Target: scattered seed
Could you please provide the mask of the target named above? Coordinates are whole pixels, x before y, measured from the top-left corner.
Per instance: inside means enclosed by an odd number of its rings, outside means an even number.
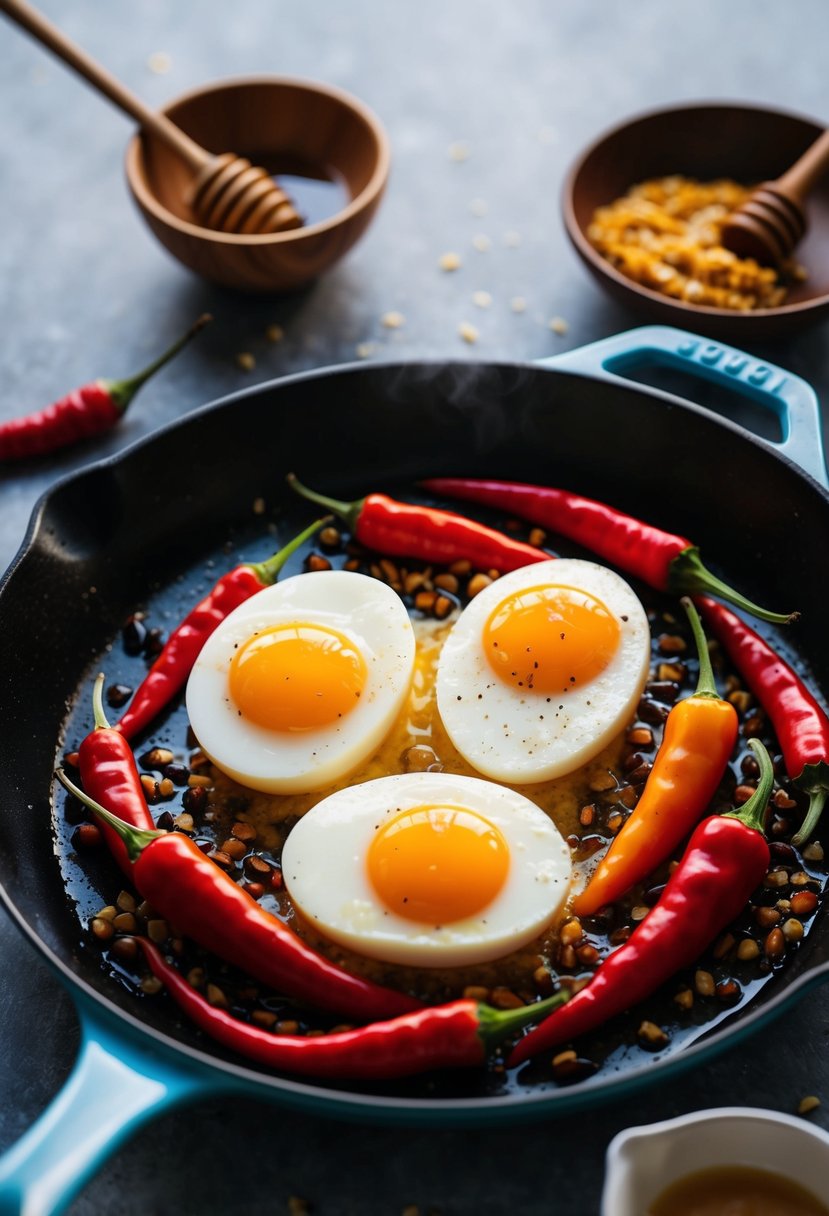
[[[140,985],[141,991],[147,995],[156,995],[162,990],[163,986],[162,982],[155,976],[146,976],[141,980]]]
[[[307,557],[305,561],[305,567],[308,572],[328,571],[332,569],[332,565],[329,559],[312,551]]]
[[[503,986],[497,986],[491,990],[490,1001],[494,1008],[505,1009],[522,1008],[525,1004],[520,997],[511,990]]]
[[[166,51],[156,51],[149,55],[147,62],[148,69],[155,74],[163,75],[170,71],[172,64],[171,56]]]
[[[266,328],[265,333],[266,339],[272,343],[279,343],[285,338],[284,329],[278,324],[271,324]]]
[[[467,594],[469,598],[473,598],[493,582],[489,575],[479,572],[472,576],[467,587]]]
[[[637,1036],[641,1045],[646,1048],[652,1050],[659,1050],[667,1045],[669,1041],[669,1037],[665,1031],[655,1023],[645,1020],[640,1025],[637,1032]]]
[[[809,1095],[801,1099],[797,1107],[797,1113],[801,1115],[809,1113],[821,1105],[820,1100],[817,1096]]]
[[[488,252],[491,247],[491,240],[486,234],[476,234],[472,240],[472,244],[476,251],[483,253]]]
[[[813,914],[816,910],[818,905],[818,898],[814,891],[808,890],[798,890],[792,896],[790,902],[791,911],[797,916],[801,918],[807,918]]]
[[[684,1010],[689,1010],[693,1007],[694,999],[694,994],[691,988],[684,988],[673,997],[674,1003]]]
[[[516,296],[511,299],[510,306],[512,312],[518,314],[526,312],[527,303],[524,297]]]
[[[205,992],[208,1003],[212,1006],[220,1008],[228,1008],[228,1001],[223,989],[208,981]]]
[[[786,940],[785,935],[780,927],[774,927],[767,936],[764,943],[764,951],[768,959],[779,959],[785,954]]]
[[[102,941],[106,941],[112,938],[116,932],[112,920],[94,917],[90,924],[91,931],[97,940]]]
[[[469,344],[475,344],[478,340],[479,332],[475,326],[468,322],[462,322],[458,327],[458,332],[461,338]]]
[[[556,316],[551,319],[549,323],[549,329],[558,335],[563,336],[568,332],[569,326],[564,318]]]
[[[452,272],[460,268],[462,264],[462,260],[459,254],[452,252],[446,252],[439,258],[439,265],[440,269],[446,272]]]
[[[473,293],[472,297],[472,301],[475,306],[482,309],[485,309],[490,307],[492,303],[492,297],[490,293],[484,290],[478,290]]]
[[[237,353],[236,358],[236,365],[242,370],[248,372],[254,370],[256,363],[255,356],[250,352],[245,351]]]
[[[713,996],[715,992],[715,982],[713,976],[710,972],[701,969],[696,971],[694,979],[694,986],[697,994],[704,997]]]
[[[781,927],[781,931],[786,942],[796,942],[802,939],[804,935],[804,930],[802,922],[795,917],[790,917],[784,921]]]
[[[476,985],[469,985],[463,989],[463,998],[467,1000],[472,1000],[481,1003],[489,1003],[490,991],[487,987]]]
[[[377,347],[375,343],[369,342],[361,342],[355,346],[355,353],[359,359],[366,359],[371,357],[377,352]]]
[[[460,163],[468,159],[471,153],[470,145],[462,141],[458,141],[451,144],[448,151],[450,160],[457,163]]]
[[[395,311],[390,311],[381,316],[381,323],[385,328],[392,329],[398,329],[404,326],[405,322],[405,318],[402,313]]]

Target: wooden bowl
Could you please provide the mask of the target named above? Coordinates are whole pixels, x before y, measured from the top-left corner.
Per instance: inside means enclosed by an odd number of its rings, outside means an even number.
[[[269,235],[236,235],[197,226],[186,201],[190,175],[174,153],[151,134],[142,131],[131,140],[126,152],[126,174],[130,191],[151,230],[172,255],[197,274],[226,286],[250,292],[277,292],[299,288],[325,271],[347,252],[367,228],[382,197],[389,171],[389,141],[377,117],[357,99],[331,86],[289,78],[265,77],[236,79],[204,86],[169,103],[163,111],[195,140],[212,152],[233,151],[273,171],[279,180],[329,183],[331,213],[309,221],[301,228]],[[303,213],[302,197],[296,195],[297,208]]]
[[[645,318],[737,342],[769,339],[801,329],[829,314],[829,179],[814,188],[807,202],[808,232],[795,251],[795,258],[808,272],[807,280],[792,287],[784,305],[745,313],[676,300],[640,285],[620,273],[591,245],[586,233],[596,208],[623,196],[633,184],[651,178],[677,174],[706,181],[725,176],[748,185],[777,177],[790,166],[824,129],[814,120],[756,105],[716,103],[679,106],[645,113],[602,134],[582,155],[568,173],[563,189],[562,206],[565,228],[579,256],[604,289]]]

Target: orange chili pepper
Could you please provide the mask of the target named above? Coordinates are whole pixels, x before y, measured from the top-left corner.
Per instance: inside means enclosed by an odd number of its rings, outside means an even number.
[[[734,706],[718,696],[701,621],[689,599],[683,599],[699,652],[699,678],[695,693],[675,705],[666,719],[663,739],[641,797],[585,888],[573,901],[573,912],[579,916],[591,915],[606,904],[611,903],[665,860],[695,825],[707,808],[720,782],[737,737],[738,721]]]

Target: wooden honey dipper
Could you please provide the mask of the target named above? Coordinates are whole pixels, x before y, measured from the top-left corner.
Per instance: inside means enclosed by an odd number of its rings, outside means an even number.
[[[204,149],[167,118],[151,109],[42,15],[23,0],[0,0],[0,10],[76,71],[102,94],[177,152],[193,173],[193,179],[186,201],[201,226],[226,232],[251,235],[273,233],[301,227],[302,220],[285,192],[264,169],[253,166],[249,160],[229,152],[214,155]]]
[[[778,179],[760,184],[751,195],[726,221],[722,230],[723,245],[739,256],[752,257],[764,264],[776,266],[785,261],[806,231],[805,196],[829,168],[829,130],[823,132],[798,160]]]

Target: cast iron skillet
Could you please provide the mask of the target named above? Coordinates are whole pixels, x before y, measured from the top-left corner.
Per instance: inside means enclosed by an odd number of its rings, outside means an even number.
[[[341,498],[413,482],[426,472],[492,475],[572,486],[695,539],[712,565],[755,599],[801,610],[796,649],[811,659],[813,686],[829,690],[829,654],[823,626],[829,573],[813,556],[824,551],[829,507],[815,396],[805,382],[726,347],[674,330],[648,327],[596,344],[544,365],[400,364],[335,368],[263,385],[203,408],[122,454],[63,481],[39,502],[22,550],[0,587],[0,623],[6,675],[0,695],[3,736],[0,892],[11,916],[66,983],[80,1011],[83,1043],[74,1074],[46,1113],[0,1164],[0,1211],[15,1211],[24,1200],[41,1213],[59,1211],[107,1152],[142,1121],[166,1106],[216,1091],[247,1092],[331,1116],[429,1124],[492,1124],[551,1115],[613,1097],[676,1073],[732,1043],[829,973],[829,932],[823,914],[790,963],[752,1002],[694,1044],[656,1058],[632,1056],[569,1089],[548,1084],[479,1094],[450,1079],[436,1096],[416,1087],[333,1088],[260,1073],[207,1046],[160,1002],[140,1002],[103,972],[98,958],[79,944],[78,917],[65,892],[54,854],[51,791],[67,710],[134,606],[213,556],[229,528],[250,520],[255,497],[286,510],[285,528],[293,524],[283,485],[289,468]],[[648,364],[682,369],[745,393],[777,413],[784,439],[776,446],[675,395],[630,383],[624,372]]]

